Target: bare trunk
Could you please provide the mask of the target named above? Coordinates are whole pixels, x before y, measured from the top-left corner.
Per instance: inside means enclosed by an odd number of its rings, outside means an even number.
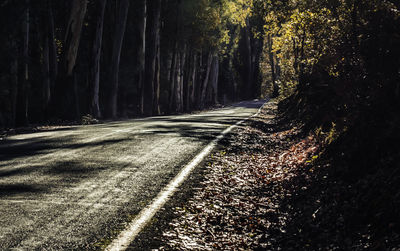
[[[153,1],[148,1],[148,8],[149,17],[147,29],[148,34],[147,39],[145,70],[144,93],[144,113],[149,116],[153,114],[154,107],[155,89],[156,68],[157,54],[157,42],[159,34],[159,26],[161,10],[161,0],[155,0]]]
[[[218,55],[214,55],[212,65],[210,77],[210,86],[212,90],[212,100],[213,104],[218,104],[218,86],[219,68],[219,59]]]
[[[299,62],[299,56],[297,43],[295,37],[292,37],[293,47],[294,57],[294,61],[293,65],[295,72],[296,75],[300,74],[299,73],[299,65],[298,60]],[[269,49],[270,52],[273,49]],[[271,52],[270,53],[271,55]]]
[[[30,27],[30,5],[29,0],[26,0],[26,6],[25,15],[22,28],[23,32],[23,55],[22,53],[23,63],[22,72],[23,76],[19,82],[17,100],[16,124],[16,126],[24,126],[28,124],[28,100],[29,78],[29,45],[30,31],[29,33]]]
[[[160,69],[161,65],[160,58],[160,35],[161,23],[160,19],[161,15],[161,0],[160,0],[156,16],[156,38],[155,36],[156,44],[155,67],[154,86],[154,91],[153,110],[153,114],[156,115],[160,115],[160,108],[159,104],[160,92]]]
[[[187,110],[190,110],[193,105],[195,102],[195,95],[197,84],[196,86],[197,77],[196,79],[197,67],[197,54],[195,51],[193,54],[193,63],[191,75],[190,82],[191,83],[190,88],[187,89],[190,90],[190,98],[187,103]]]
[[[45,34],[43,40],[44,45],[43,46],[43,73],[44,77],[43,84],[43,108],[42,106],[43,111],[46,111],[49,103],[50,101],[50,63],[49,42],[49,38],[45,32]]]
[[[13,58],[10,66],[10,70],[12,83],[11,93],[12,101],[12,111],[11,126],[15,126],[17,107],[18,86],[18,51],[17,44],[14,37],[12,37],[10,41],[11,41],[11,45]]]
[[[107,0],[98,0],[98,11],[97,16],[95,37],[93,46],[92,51],[92,61],[91,70],[90,74],[91,74],[90,80],[91,82],[90,87],[91,85],[90,92],[91,96],[90,109],[92,115],[97,118],[101,117],[99,102],[99,95],[100,73],[100,64],[102,43],[103,29],[105,8]]]
[[[180,97],[181,79],[181,59],[182,59],[180,54],[178,54],[177,59],[176,69],[175,84],[174,94],[175,98],[174,102],[175,106],[174,107],[174,111],[176,112],[180,111],[180,105],[181,99],[180,101],[181,95]]]
[[[238,84],[236,79],[235,74],[233,63],[233,54],[229,59],[229,69],[230,77],[232,88],[231,97],[233,102],[237,100],[238,88]]]
[[[44,28],[42,33],[43,49],[43,73],[44,77],[43,86],[43,99],[42,108],[44,113],[44,117],[47,117],[47,113],[51,98],[54,86],[56,76],[55,76],[57,69],[57,62],[55,49],[54,32],[54,23],[52,11],[51,6],[49,1],[46,1],[46,10],[45,14],[42,19],[42,24]]]
[[[183,100],[184,82],[184,77],[186,62],[186,45],[185,45],[182,52],[181,56],[180,65],[178,70],[179,74],[179,81],[177,82],[179,87],[178,89],[177,96],[177,111],[182,112],[183,110]]]
[[[269,61],[271,69],[272,84],[273,88],[273,92],[272,97],[274,98],[279,96],[279,86],[277,85],[275,68],[275,64],[274,55],[272,51],[273,43],[273,41],[271,35],[269,34],[267,38],[268,39],[267,44],[268,42],[268,49]]]
[[[160,69],[161,65],[160,58],[160,42],[158,37],[158,42],[156,55],[155,74],[154,84],[155,88],[154,99],[153,104],[154,102],[153,113],[155,115],[160,115],[160,108],[159,104],[160,92]]]
[[[301,43],[300,56],[300,68],[299,75],[301,78],[304,74],[305,66],[304,60],[305,58],[305,54],[304,50],[306,34],[305,30],[304,29]]]
[[[75,75],[74,70],[78,53],[81,33],[87,6],[87,0],[74,0],[72,3],[72,7],[66,31],[63,52],[61,62],[61,69],[58,75],[56,84],[54,90],[52,110],[53,115],[66,119],[76,119],[79,114],[76,114],[78,103],[78,98],[75,91]]]
[[[48,22],[49,28],[48,32],[49,42],[49,60],[50,66],[49,70],[50,74],[50,81],[52,92],[54,87],[58,72],[58,71],[57,48],[55,42],[55,29],[53,11],[51,6],[49,2],[48,3]]]
[[[146,36],[147,14],[147,5],[146,0],[141,0],[140,2],[140,6],[142,10],[140,13],[141,13],[140,21],[138,24],[139,28],[139,32],[140,42],[138,48],[138,54],[139,66],[138,73],[139,71],[138,84],[138,88],[140,96],[139,99],[139,113],[143,115],[144,113],[144,84],[145,66],[146,44]]]
[[[176,43],[171,65],[169,81],[170,83],[170,89],[169,106],[169,110],[170,112],[174,109],[175,99],[176,72],[177,62],[178,60],[177,45]]]
[[[130,0],[121,0],[119,4],[118,13],[117,19],[115,25],[115,31],[112,51],[110,81],[111,89],[109,109],[111,118],[116,118],[117,116],[118,87],[119,83],[119,73],[120,59],[123,41],[124,36],[126,28],[126,23],[127,19]]]
[[[66,37],[65,35],[66,54],[64,59],[64,63],[66,68],[66,72],[67,76],[71,76],[73,72],[76,62],[80,40],[81,32],[87,7],[87,0],[74,0],[67,28]]]
[[[195,92],[195,97],[196,101],[195,102],[195,106],[196,108],[200,108],[202,87],[205,76],[202,74],[204,65],[203,62],[203,58],[204,56],[202,51],[200,51],[199,56],[198,71],[197,78],[197,82]]]
[[[205,104],[205,100],[207,92],[207,87],[209,82],[209,78],[211,67],[212,62],[213,58],[212,52],[210,51],[208,55],[207,63],[206,67],[206,74],[202,84],[201,90],[200,103],[200,108],[203,108]]]
[[[252,98],[253,94],[252,94],[254,82],[253,75],[252,53],[251,38],[251,34],[250,27],[248,19],[246,21],[246,27],[244,27],[245,31],[244,33],[245,35],[245,46],[246,50],[245,55],[245,65],[246,69],[245,76],[246,81],[245,86],[245,98],[247,99]]]

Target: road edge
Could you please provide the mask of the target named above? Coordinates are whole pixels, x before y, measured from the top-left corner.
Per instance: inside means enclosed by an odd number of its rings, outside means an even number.
[[[240,121],[230,126],[223,131],[214,139],[183,168],[181,170],[161,191],[152,201],[149,205],[142,209],[139,213],[127,226],[105,249],[107,251],[125,251],[137,236],[150,221],[154,216],[167,202],[175,193],[179,187],[188,177],[191,173],[214,149],[223,138],[235,128],[249,119],[258,115],[269,100],[266,100],[256,113],[251,116]]]

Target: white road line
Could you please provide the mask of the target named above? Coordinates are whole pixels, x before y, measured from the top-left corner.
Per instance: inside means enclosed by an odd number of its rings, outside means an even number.
[[[176,191],[178,187],[182,184],[197,165],[201,163],[206,156],[208,156],[222,138],[236,127],[250,118],[246,118],[227,128],[212,141],[181,170],[175,177],[157,196],[150,204],[140,211],[138,215],[129,223],[125,230],[120,233],[105,250],[110,251],[119,251],[126,250],[140,232],[152,218],[165,204]],[[253,117],[258,115],[264,105],[260,107],[257,113],[252,116]]]

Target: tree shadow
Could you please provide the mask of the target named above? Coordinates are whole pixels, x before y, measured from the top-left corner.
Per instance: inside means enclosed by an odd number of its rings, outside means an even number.
[[[47,187],[43,185],[24,184],[20,184],[16,183],[18,184],[0,184],[0,198],[5,197],[10,197],[21,194],[34,194],[43,193],[47,191],[48,189]]]
[[[0,198],[10,198],[23,196],[25,199],[31,196],[36,197],[41,194],[49,193],[53,190],[66,185],[69,186],[73,186],[82,180],[93,176],[111,167],[116,168],[116,164],[107,162],[103,163],[88,163],[84,161],[76,160],[71,161],[57,161],[52,164],[44,166],[30,166],[9,170],[0,170],[0,181],[3,181],[0,185]],[[33,179],[26,180],[22,177],[25,175],[32,175]],[[42,177],[46,176],[49,178],[36,180],[34,176]],[[63,182],[56,182],[61,179]]]
[[[120,143],[129,139],[113,139],[82,143],[68,143],[69,135],[61,138],[53,138],[47,139],[43,137],[31,139],[13,140],[8,140],[4,142],[0,145],[0,161],[6,161],[23,157],[30,157],[38,154],[45,153],[49,150],[66,150],[86,148],[87,147],[104,146],[117,143]],[[0,168],[4,166],[4,164],[0,164]]]
[[[144,129],[148,131],[145,134],[159,135],[176,134],[182,137],[188,138],[192,138],[199,141],[204,142],[212,140],[216,137],[226,128],[237,123],[243,119],[238,116],[225,116],[221,119],[214,116],[199,116],[187,118],[165,118],[161,119],[162,124],[149,125]]]

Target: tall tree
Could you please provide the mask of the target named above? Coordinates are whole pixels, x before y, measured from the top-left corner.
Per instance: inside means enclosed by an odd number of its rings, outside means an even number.
[[[42,11],[41,24],[43,30],[41,30],[41,34],[43,46],[43,96],[42,94],[43,100],[43,107],[44,117],[48,118],[47,117],[48,107],[50,103],[52,94],[54,89],[55,82],[57,74],[57,68],[58,64],[57,59],[57,55],[55,42],[54,19],[53,12],[53,8],[50,1],[46,0],[45,11]]]
[[[54,116],[61,117],[67,119],[75,119],[79,114],[79,109],[77,95],[77,83],[74,70],[78,53],[83,23],[87,8],[87,0],[74,0],[71,7],[70,14],[66,30],[59,72],[57,79],[58,79],[55,89],[54,95],[52,96],[54,105],[52,112]]]
[[[272,84],[273,90],[272,97],[276,98],[279,94],[279,86],[277,82],[276,70],[275,63],[275,57],[273,51],[273,41],[272,36],[273,35],[269,34],[267,36],[267,44],[266,44],[268,52],[268,57],[271,70]]]
[[[116,119],[118,110],[117,109],[118,94],[119,76],[120,60],[123,41],[125,32],[128,13],[130,2],[130,0],[120,0],[116,18],[115,26],[115,30],[113,44],[111,61],[110,72],[110,83],[111,91],[109,105],[109,112],[110,112],[109,116]]]
[[[29,49],[30,27],[30,1],[26,0],[25,5],[26,3],[24,17],[22,24],[23,43],[22,54],[22,60],[23,58],[22,67],[22,77],[18,83],[19,84],[18,88],[16,114],[16,126],[24,126],[28,124],[28,109],[29,87],[29,82],[30,78],[29,71]]]
[[[139,38],[138,51],[138,62],[137,69],[139,74],[138,79],[139,106],[139,113],[143,115],[144,113],[144,92],[145,70],[146,48],[146,37],[147,15],[147,0],[141,0],[138,2],[139,11],[140,15],[138,24],[139,35],[138,33]]]
[[[209,79],[211,69],[213,60],[213,53],[210,51],[208,54],[206,68],[206,74],[203,81],[201,88],[201,93],[199,105],[201,109],[202,108],[205,106],[206,98],[207,91],[209,83],[210,82]]]
[[[155,96],[157,96],[155,92],[157,89],[155,85],[156,81],[156,77],[159,73],[155,71],[160,69],[156,68],[157,58],[157,45],[159,44],[158,40],[160,36],[159,34],[161,7],[161,0],[155,0],[153,1],[147,1],[148,18],[147,33],[146,53],[144,91],[144,113],[147,115],[153,115],[155,100]]]
[[[99,118],[101,115],[99,102],[100,74],[100,64],[102,43],[104,20],[105,9],[107,0],[98,0],[97,3],[97,11],[96,15],[97,15],[95,36],[93,45],[92,50],[92,54],[90,74],[90,79],[91,83],[90,92],[91,97],[90,108],[91,114],[95,117]]]

